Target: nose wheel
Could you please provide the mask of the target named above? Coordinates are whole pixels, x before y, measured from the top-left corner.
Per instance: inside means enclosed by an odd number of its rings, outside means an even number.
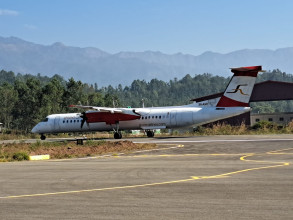
[[[41,140],[45,140],[46,138],[47,137],[43,134],[41,134],[40,138]]]

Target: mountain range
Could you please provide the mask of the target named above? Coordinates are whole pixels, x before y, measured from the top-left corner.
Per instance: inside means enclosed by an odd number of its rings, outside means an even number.
[[[58,74],[67,79],[71,77],[86,83],[97,83],[99,87],[108,85],[117,86],[118,84],[129,85],[136,79],[144,80],[148,81],[154,78],[166,81],[176,78],[181,78],[188,74],[192,75],[197,74],[210,73],[214,75],[227,76],[232,76],[229,68],[245,66],[262,65],[265,70],[279,69],[288,73],[293,73],[293,47],[283,48],[275,50],[261,49],[248,49],[240,50],[225,54],[210,52],[206,52],[197,56],[179,53],[170,55],[159,52],[150,51],[140,52],[121,52],[112,54],[93,47],[82,48],[78,47],[67,46],[61,43],[55,43],[51,45],[42,45],[30,42],[14,37],[0,37],[0,69],[17,73],[23,73],[38,74],[50,76]]]

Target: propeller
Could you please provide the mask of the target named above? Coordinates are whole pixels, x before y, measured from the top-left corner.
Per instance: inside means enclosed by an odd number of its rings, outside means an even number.
[[[87,122],[88,118],[86,116],[86,112],[82,112],[84,113],[81,113],[80,117],[82,118],[81,126],[81,130],[85,122]]]

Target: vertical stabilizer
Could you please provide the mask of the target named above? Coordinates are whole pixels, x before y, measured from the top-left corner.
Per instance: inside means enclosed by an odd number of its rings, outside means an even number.
[[[249,67],[231,68],[231,72],[235,73],[234,74],[223,95],[217,104],[217,107],[247,107],[249,106],[249,102],[252,92],[256,79],[258,72],[262,71],[262,67],[260,66],[251,66]]]

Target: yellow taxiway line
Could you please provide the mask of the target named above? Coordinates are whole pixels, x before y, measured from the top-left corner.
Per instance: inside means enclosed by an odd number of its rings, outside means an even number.
[[[169,181],[153,183],[143,184],[124,186],[110,187],[106,188],[88,189],[82,190],[66,191],[60,192],[42,193],[34,194],[20,195],[8,196],[0,197],[0,199],[26,198],[29,197],[47,196],[54,195],[70,194],[77,193],[91,192],[100,191],[105,191],[123,189],[127,189],[143,187],[170,184],[180,183],[184,182],[200,180],[216,178],[222,178],[229,177],[236,174],[257,170],[258,170],[281,167],[290,165],[290,163],[286,162],[258,161],[260,160],[249,160],[246,158],[258,155],[264,155],[262,154],[257,154],[252,153],[244,155],[240,154],[242,155],[239,159],[246,162],[267,163],[272,163],[277,165],[264,166],[240,170],[226,173],[208,176],[191,176],[190,178],[178,180]],[[240,155],[238,154],[203,154],[205,155],[197,154],[185,154],[185,156],[223,156],[221,155],[229,156]],[[291,149],[286,149],[274,151],[267,152],[266,154],[279,154],[283,151],[292,150],[293,148],[289,148]],[[182,156],[180,155],[171,155],[174,156]],[[286,152],[281,154],[287,154]],[[166,155],[160,155],[163,156],[168,156]]]

